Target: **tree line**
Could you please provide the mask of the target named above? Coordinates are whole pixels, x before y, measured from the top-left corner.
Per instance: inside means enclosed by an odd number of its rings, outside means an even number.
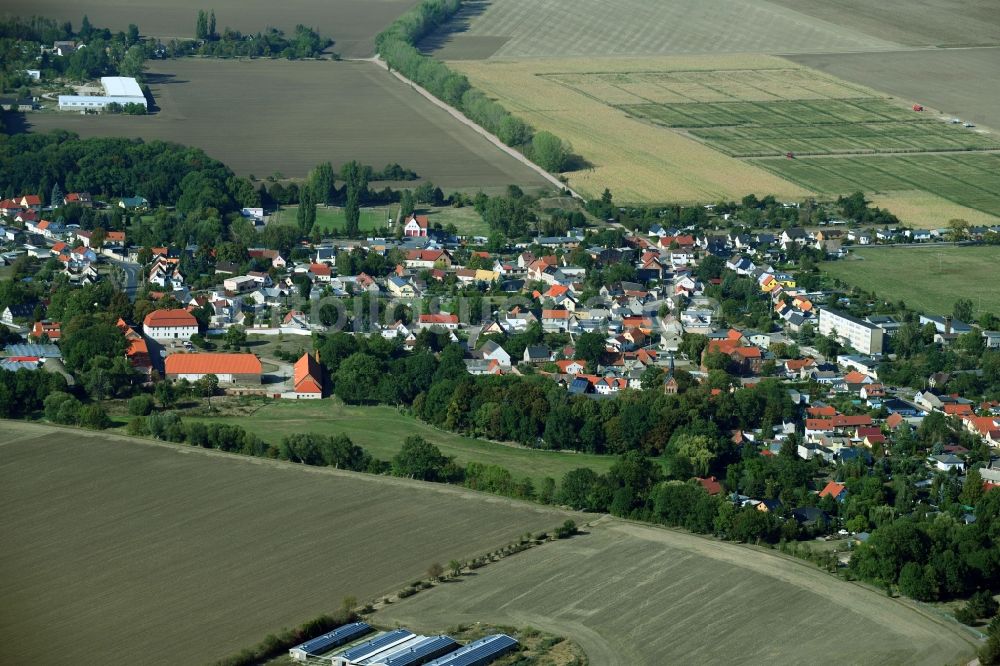
[[[419,41],[441,27],[461,9],[462,0],[425,0],[402,16],[375,38],[379,54],[391,69],[395,69],[446,103],[462,111],[468,118],[499,138],[507,145],[518,148],[530,159],[548,171],[557,172],[565,170],[570,159],[570,145],[548,131],[535,131],[531,126],[514,116],[501,105],[473,87],[465,76],[451,70],[445,63],[422,54],[417,47]]]

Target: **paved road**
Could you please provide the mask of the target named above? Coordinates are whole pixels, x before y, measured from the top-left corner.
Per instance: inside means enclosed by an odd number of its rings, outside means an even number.
[[[128,296],[131,301],[135,300],[139,280],[138,277],[142,267],[138,264],[132,263],[109,258],[110,263],[123,271],[125,275],[125,283],[123,289],[124,293]]]

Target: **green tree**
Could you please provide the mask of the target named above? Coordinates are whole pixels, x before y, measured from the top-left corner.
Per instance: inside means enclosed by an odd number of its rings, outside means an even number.
[[[958,300],[954,303],[952,315],[956,320],[967,323],[972,322],[974,315],[974,305],[971,299],[964,298]]]
[[[199,10],[197,17],[195,34],[197,39],[202,40],[207,39],[209,35],[208,22],[208,18],[207,13],[203,10]]]
[[[392,472],[395,476],[408,477],[428,481],[446,481],[449,476],[448,468],[452,463],[452,459],[442,454],[438,447],[419,436],[414,435],[406,438],[400,451],[391,460]]]
[[[378,385],[383,373],[382,363],[374,356],[359,351],[348,356],[338,365],[335,377],[335,395],[350,404],[359,404],[376,402],[378,397]]]
[[[540,166],[550,172],[559,172],[564,170],[569,156],[569,148],[561,139],[546,131],[539,131],[533,137],[531,143],[531,158]]]
[[[594,332],[588,332],[580,335],[577,340],[575,348],[575,354],[577,358],[587,361],[590,371],[595,371],[600,362],[606,348],[604,336],[600,333]]]

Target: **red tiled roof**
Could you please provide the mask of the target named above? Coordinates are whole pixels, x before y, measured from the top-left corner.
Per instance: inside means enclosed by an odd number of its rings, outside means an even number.
[[[551,309],[553,310],[542,310],[542,319],[569,319],[571,313],[567,310]]]
[[[696,477],[696,479],[701,486],[706,490],[709,495],[716,495],[722,492],[723,488],[714,475],[707,478],[702,478]]]
[[[332,275],[331,267],[325,264],[319,263],[310,264],[309,272],[314,275],[321,276],[328,276]]]
[[[428,324],[458,324],[459,320],[457,315],[453,314],[422,314],[419,318],[419,323]]]
[[[294,364],[294,389],[296,393],[322,393],[322,371],[317,361],[309,354],[305,354]]]
[[[864,382],[870,378],[868,376],[858,371],[852,371],[843,377],[846,384],[860,384]]]
[[[174,309],[176,310],[167,309],[163,310],[156,310],[148,314],[144,320],[144,325],[151,328],[164,327],[172,327],[197,326],[198,322],[192,314],[186,310]]]
[[[246,353],[233,354],[215,353],[200,354],[174,353],[166,357],[165,368],[168,375],[179,374],[261,374],[262,370],[261,362],[255,355]]]
[[[847,488],[843,485],[832,481],[830,481],[819,494],[820,497],[832,496],[832,497],[836,498]]]

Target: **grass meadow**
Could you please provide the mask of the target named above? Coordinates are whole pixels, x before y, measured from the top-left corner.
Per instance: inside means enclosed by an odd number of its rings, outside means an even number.
[[[589,467],[600,473],[606,472],[614,461],[614,457],[570,452],[556,452],[531,449],[465,437],[435,428],[391,407],[383,406],[347,406],[336,399],[318,401],[297,401],[277,400],[237,413],[214,416],[207,420],[230,423],[250,429],[268,442],[277,443],[284,436],[293,432],[307,432],[330,435],[343,433],[378,458],[389,460],[397,453],[408,436],[419,435],[432,442],[446,455],[453,456],[461,466],[473,461],[499,465],[509,470],[516,478],[531,477],[537,488],[545,477],[552,477],[558,482],[567,471],[582,467]]]
[[[583,528],[587,534],[535,549],[490,566],[458,585],[442,586],[376,612],[375,620],[427,630],[470,620],[531,627],[573,638],[583,648],[592,664],[628,664],[632,666],[658,666],[664,664],[806,664],[828,660],[833,653],[841,662],[916,666],[966,662],[976,649],[959,625],[939,622],[905,602],[861,586],[844,582],[810,564],[742,546],[680,532],[604,518]],[[747,616],[767,618],[765,628]]]
[[[269,634],[339,608],[345,596],[371,601],[425,577],[430,563],[468,559],[515,541],[522,534],[550,529],[566,520],[567,513],[447,486],[322,469],[83,431],[16,422],[0,422],[0,529],[5,539],[0,554],[0,664],[211,664],[261,640]]]
[[[1000,281],[1000,248],[993,246],[969,247],[871,248],[852,248],[849,258],[822,264],[822,271],[847,283],[875,293],[882,299],[894,301],[903,300],[910,307],[919,311],[941,315],[950,313],[956,300],[960,298],[970,298],[977,313],[1000,312],[1000,292],[995,288]]]

